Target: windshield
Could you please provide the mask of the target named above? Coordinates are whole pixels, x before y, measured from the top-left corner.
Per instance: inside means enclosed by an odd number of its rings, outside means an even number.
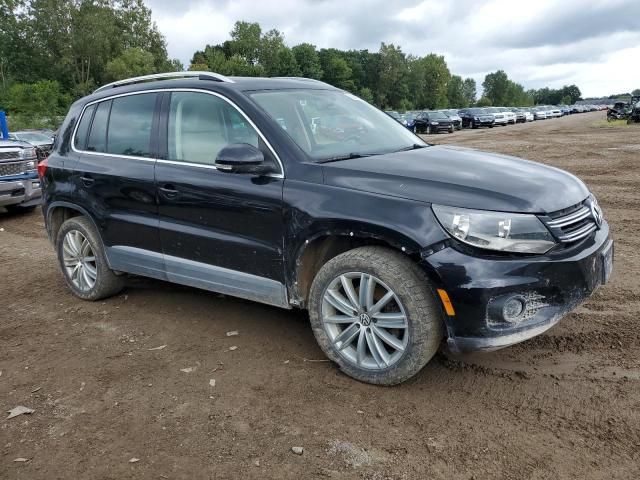
[[[355,96],[344,91],[300,89],[295,90],[260,91],[251,93],[252,99],[270,115],[289,135],[295,143],[311,157],[316,160],[326,160],[344,156],[381,154],[412,148],[416,145],[427,146],[424,142],[388,115]]]
[[[52,143],[52,138],[46,134],[35,132],[21,132],[15,134],[16,138],[23,141],[32,142],[40,142],[45,143],[47,142]]]
[[[449,118],[443,113],[439,111],[435,111],[433,112],[428,112],[429,118],[433,120],[433,119],[438,120],[436,119],[441,119],[445,120]]]

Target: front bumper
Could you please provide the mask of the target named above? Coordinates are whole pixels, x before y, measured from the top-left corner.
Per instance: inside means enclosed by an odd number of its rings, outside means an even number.
[[[446,247],[434,253],[430,250],[423,252],[422,266],[438,285],[447,292],[455,311],[455,316],[446,316],[448,336],[448,347],[455,352],[498,349],[523,341],[539,334],[552,327],[564,316],[588,298],[605,280],[605,252],[611,251],[611,259],[613,255],[613,242],[609,235],[609,228],[605,221],[600,229],[579,244],[539,256],[516,257],[480,256],[453,246]],[[503,310],[496,308],[505,300],[514,296],[525,299],[534,307],[518,322],[508,322],[495,312]]]
[[[0,180],[0,206],[19,205],[26,207],[37,205],[41,202],[41,185],[36,173],[19,175],[8,177],[2,177]]]

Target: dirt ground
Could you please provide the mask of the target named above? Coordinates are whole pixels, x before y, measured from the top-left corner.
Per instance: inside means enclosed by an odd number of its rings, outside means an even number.
[[[640,237],[640,126],[607,127],[603,111],[530,124],[429,136],[433,143],[451,143],[525,157],[569,170],[583,179],[599,199],[617,242],[613,281],[547,333],[525,343],[495,353],[454,358],[439,354],[417,377],[400,386],[385,389],[350,380],[325,360],[314,340],[305,312],[287,311],[157,281],[134,279],[122,294],[105,302],[87,303],[73,297],[65,287],[46,236],[40,211],[19,217],[0,213],[0,405],[3,412],[22,404],[36,412],[0,421],[0,479],[290,479],[323,478],[348,479],[640,479]],[[291,453],[294,446],[304,447],[303,455]]]

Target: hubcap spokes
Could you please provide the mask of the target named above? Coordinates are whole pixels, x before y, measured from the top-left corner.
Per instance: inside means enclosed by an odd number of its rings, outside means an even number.
[[[322,315],[324,328],[336,350],[351,363],[359,367],[374,370],[386,369],[396,363],[402,356],[408,344],[409,336],[407,317],[398,297],[388,286],[375,276],[359,272],[350,272],[341,275],[332,281],[323,296]]]
[[[95,255],[89,242],[83,234],[76,230],[71,230],[65,236],[63,240],[63,262],[66,274],[75,287],[82,291],[89,291],[94,287],[97,277],[97,268]]]

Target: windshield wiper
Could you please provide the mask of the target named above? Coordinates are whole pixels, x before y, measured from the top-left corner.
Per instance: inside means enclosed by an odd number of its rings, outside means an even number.
[[[350,154],[336,156],[324,159],[317,162],[321,164],[339,161],[353,159],[362,158],[376,155],[380,155],[375,153],[368,154],[352,153],[348,153]]]
[[[427,145],[414,144],[411,146],[402,148],[393,152],[394,153],[405,151],[408,151],[418,149],[425,148],[430,145]]]

